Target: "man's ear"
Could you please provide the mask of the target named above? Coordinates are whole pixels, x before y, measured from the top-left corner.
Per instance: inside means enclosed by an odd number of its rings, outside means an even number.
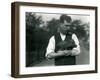
[[[57,32],[60,32],[60,25],[57,30]]]

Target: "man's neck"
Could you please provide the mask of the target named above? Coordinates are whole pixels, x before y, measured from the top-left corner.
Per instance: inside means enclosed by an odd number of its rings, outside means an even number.
[[[60,35],[64,36],[66,35],[60,32]]]

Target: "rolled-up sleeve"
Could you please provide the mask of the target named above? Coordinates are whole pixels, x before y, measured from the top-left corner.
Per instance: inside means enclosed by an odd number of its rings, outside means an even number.
[[[72,36],[72,39],[76,42],[74,43],[78,46],[74,48],[73,47],[72,54],[73,55],[79,55],[80,53],[80,48],[79,41],[76,35],[74,33]]]
[[[49,41],[46,51],[46,55],[45,55],[47,59],[48,54],[52,53],[53,51],[54,53],[55,47],[55,41],[54,36],[52,36]]]

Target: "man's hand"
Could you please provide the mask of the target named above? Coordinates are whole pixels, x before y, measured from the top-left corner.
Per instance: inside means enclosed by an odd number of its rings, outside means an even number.
[[[64,50],[65,57],[66,56],[68,56],[72,54],[72,50]]]
[[[64,50],[61,50],[57,51],[58,54],[62,56],[65,55]]]
[[[60,50],[56,53],[58,53],[63,56],[66,56],[71,55],[72,51],[71,53],[71,50]]]

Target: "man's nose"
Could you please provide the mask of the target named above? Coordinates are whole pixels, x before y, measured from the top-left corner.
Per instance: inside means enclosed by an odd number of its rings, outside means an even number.
[[[70,27],[68,26],[65,28],[70,29]]]

